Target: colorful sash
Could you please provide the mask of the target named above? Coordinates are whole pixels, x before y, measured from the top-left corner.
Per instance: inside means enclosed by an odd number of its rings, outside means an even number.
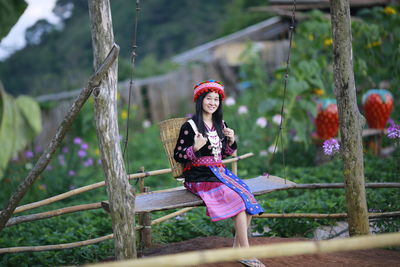
[[[240,195],[243,200],[245,204],[247,213],[251,215],[260,214],[264,212],[264,211],[251,192],[247,184],[246,184],[239,178],[225,167],[212,166],[208,166],[210,169],[220,181]]]

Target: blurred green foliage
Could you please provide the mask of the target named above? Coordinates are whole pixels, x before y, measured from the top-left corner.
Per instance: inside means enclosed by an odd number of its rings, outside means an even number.
[[[27,3],[23,0],[0,0],[0,26],[1,24],[0,31],[0,40],[7,35],[10,30],[17,21],[27,7]]]
[[[237,0],[233,1],[223,0],[217,2],[210,0],[194,0],[190,1],[180,0],[172,1],[162,0],[141,1],[137,41],[137,52],[135,75],[141,77],[162,74],[171,70],[171,65],[168,61],[172,56],[216,38],[224,34],[230,33],[267,18],[263,13],[255,15],[244,10],[249,6],[265,4],[264,1]],[[15,95],[23,93],[34,95],[66,91],[80,88],[93,72],[91,36],[87,1],[58,0],[56,5],[60,11],[69,4],[73,3],[73,11],[72,16],[64,20],[62,28],[41,20],[27,31],[27,46],[0,63],[0,78],[9,92]],[[129,79],[131,71],[130,67],[131,53],[135,15],[135,2],[111,1],[111,6],[115,41],[121,48],[119,60],[119,79]],[[33,37],[40,35],[39,42]]]
[[[284,66],[268,76],[257,55],[250,51],[244,55],[248,60],[241,70],[242,95],[228,105],[225,100],[225,121],[238,133],[239,153],[255,152],[256,156],[239,162],[239,176],[245,179],[266,173],[284,177],[297,183],[330,183],[343,182],[342,161],[336,156],[324,165],[315,166],[314,161],[320,147],[309,144],[307,148],[301,141],[306,141],[313,129],[312,117],[315,113],[315,101],[320,97],[332,97],[334,88],[333,82],[330,28],[329,23],[320,12],[313,12],[310,19],[302,22],[296,30],[286,104],[287,120],[284,131],[286,135],[285,165],[282,151],[278,150],[273,160],[267,160],[267,156],[273,154],[269,148],[274,144],[278,127],[275,115],[279,114],[282,98]],[[52,168],[46,170],[24,199],[22,204],[40,200],[71,189],[104,180],[103,174],[98,162],[97,144],[93,116],[93,101],[89,100],[73,126],[72,135],[68,137],[51,163]],[[365,90],[375,87],[383,80],[388,81],[395,100],[399,98],[399,86],[398,67],[391,60],[398,60],[398,43],[397,30],[399,13],[389,14],[382,7],[360,13],[365,21],[358,20],[353,22],[353,39],[356,82],[359,95]],[[18,225],[3,230],[0,247],[39,245],[74,242],[112,233],[110,217],[102,210],[77,213]],[[143,166],[146,171],[169,167],[159,137],[159,128],[149,121],[137,120],[136,107],[132,104],[130,122],[126,121],[127,107],[120,104],[118,116],[122,143],[125,135],[125,122],[131,129],[126,158],[126,165],[129,173],[137,172]],[[302,189],[276,192],[257,197],[267,213],[335,213],[346,212],[344,191],[340,189],[324,189],[320,190]],[[205,207],[199,207],[187,213],[153,227],[153,238],[155,242],[166,243],[180,241],[196,237],[213,235],[232,236],[232,220],[211,223],[205,215]],[[0,256],[0,264],[15,266],[78,264],[100,261],[113,257],[113,244],[111,240],[94,245],[58,251],[8,254]],[[296,236],[311,237],[316,227],[335,224],[336,220],[298,219],[253,219],[252,231],[265,236],[291,237]],[[400,150],[399,145],[390,157],[380,158],[365,152],[364,160],[366,182],[399,182],[400,167]],[[1,192],[0,200],[4,203],[20,181],[25,177],[37,155],[32,158],[21,157],[12,162],[6,173],[6,178],[0,181]],[[370,212],[400,211],[400,196],[397,189],[367,189],[367,199]],[[107,198],[103,187],[48,206],[23,213],[28,214],[74,205],[99,201]],[[181,184],[167,174],[146,178],[146,185],[153,190],[174,187]],[[377,219],[370,222],[371,226],[377,226],[380,232],[395,232],[400,230],[400,219]],[[386,57],[387,65],[379,59],[387,45],[393,49],[390,56]],[[172,211],[152,212],[153,220]],[[88,145],[85,155],[81,157],[77,154],[82,148],[82,142]],[[376,31],[383,41],[379,42],[369,31]],[[384,137],[384,145],[394,145],[394,141]],[[90,156],[93,160],[93,166],[84,166]],[[156,60],[150,56],[148,60],[150,67]],[[394,112],[392,117],[398,121],[400,113]],[[263,116],[267,120],[266,126],[262,120],[256,121]],[[74,142],[77,136],[81,138],[81,144]],[[63,166],[61,158],[69,163]],[[139,187],[133,180],[132,186]],[[68,146],[68,153],[62,151]],[[76,175],[69,175],[72,169]]]

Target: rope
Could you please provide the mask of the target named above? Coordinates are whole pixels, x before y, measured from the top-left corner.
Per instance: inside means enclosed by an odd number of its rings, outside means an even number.
[[[286,69],[284,79],[284,90],[281,109],[280,113],[281,117],[281,120],[279,125],[278,136],[277,136],[271,161],[273,161],[276,151],[277,146],[278,148],[279,138],[281,141],[282,158],[283,166],[283,177],[285,177],[287,177],[286,176],[285,154],[283,149],[284,145],[284,141],[282,137],[283,122],[285,118],[284,111],[285,101],[286,97],[288,80],[289,76],[290,65],[290,61],[292,45],[293,36],[295,25],[296,0],[293,0],[292,12],[291,19],[291,23],[289,27],[289,45],[288,54],[286,62]],[[286,178],[285,178],[285,182],[286,182]]]
[[[140,0],[136,0],[136,13],[134,25],[133,37],[131,51],[131,66],[130,79],[129,86],[128,101],[128,105],[126,123],[126,130],[123,149],[123,158],[125,159],[127,168],[127,173],[129,173],[129,154],[127,151],[127,146],[129,138],[129,124],[131,105],[131,99],[133,83],[134,83],[133,78],[134,71],[135,61],[137,54],[136,55],[137,43],[137,38],[138,24],[140,9]]]

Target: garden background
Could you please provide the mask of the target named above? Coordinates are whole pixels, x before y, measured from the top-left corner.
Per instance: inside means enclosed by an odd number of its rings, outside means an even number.
[[[238,136],[239,154],[254,152],[254,157],[239,162],[239,177],[250,178],[266,173],[286,178],[297,183],[338,183],[343,181],[340,156],[336,154],[321,165],[316,165],[316,156],[321,150],[321,145],[311,141],[315,129],[314,120],[318,101],[327,98],[334,98],[332,43],[329,19],[319,11],[311,11],[307,19],[297,25],[293,43],[288,90],[285,100],[285,115],[283,136],[285,165],[281,146],[274,156],[273,151],[281,118],[280,109],[282,102],[285,65],[271,73],[267,72],[256,49],[249,42],[249,48],[242,56],[245,62],[237,73],[242,88],[239,97],[227,96],[224,108],[225,119]],[[221,1],[219,6],[210,1],[194,1],[190,8],[185,1],[153,1],[143,4],[139,32],[139,60],[134,77],[145,77],[166,73],[176,68],[168,59],[174,54],[268,18],[268,14],[242,12],[251,6],[262,5],[264,1]],[[34,96],[49,92],[70,90],[79,87],[92,73],[90,35],[88,29],[84,30],[88,16],[86,2],[75,2],[72,16],[64,20],[64,28],[58,29],[43,21],[38,23],[27,32],[28,46],[0,63],[0,77],[7,92],[15,96],[22,93]],[[359,107],[362,112],[361,96],[370,89],[383,87],[392,93],[395,104],[391,117],[395,123],[400,123],[400,114],[397,103],[400,96],[400,18],[398,6],[358,10],[356,19],[352,23],[354,66]],[[88,100],[64,143],[46,170],[24,198],[21,204],[37,201],[79,187],[103,180],[93,116],[93,100]],[[55,244],[73,242],[103,236],[112,232],[110,216],[102,210],[77,213],[14,226],[4,229],[0,238],[0,247]],[[128,106],[119,100],[119,122],[122,142],[126,124],[130,126],[129,153],[129,173],[138,172],[142,166],[147,171],[169,167],[160,139],[158,125],[148,120],[140,121],[135,118],[135,106],[131,107],[128,121]],[[344,191],[340,189],[325,190],[281,191],[258,197],[267,213],[346,213]],[[166,243],[184,240],[200,236],[232,236],[232,229],[230,221],[211,223],[205,215],[204,207],[200,207],[164,223],[153,227],[154,242]],[[0,256],[0,263],[12,266],[78,264],[99,261],[113,255],[113,241],[106,241],[98,244],[60,251],[9,254]],[[251,230],[258,235],[288,237],[313,237],[313,230],[319,226],[335,224],[336,220],[296,219],[254,219]],[[375,155],[366,148],[364,153],[366,182],[399,182],[400,162],[399,139],[390,139],[383,135],[383,147],[398,145],[393,153],[384,158]],[[4,205],[11,194],[33,166],[43,149],[31,143],[11,160],[1,180],[0,204]],[[127,79],[130,73],[129,50],[134,7],[130,11],[120,2],[114,1],[112,7],[116,40],[121,47],[119,63],[119,79]],[[397,189],[366,189],[369,212],[400,211],[400,197]],[[51,209],[105,200],[107,196],[103,187],[53,204]],[[173,187],[181,185],[170,174],[146,178],[146,184],[153,190]],[[380,232],[394,232],[400,229],[400,219],[378,219],[369,222]],[[51,108],[55,103],[48,102],[40,105],[42,111]],[[169,212],[152,213],[153,220]],[[60,0],[57,5],[64,6],[72,1]],[[49,208],[37,208],[34,213],[44,211]],[[42,32],[38,41],[33,37]],[[162,15],[172,13],[176,16]]]

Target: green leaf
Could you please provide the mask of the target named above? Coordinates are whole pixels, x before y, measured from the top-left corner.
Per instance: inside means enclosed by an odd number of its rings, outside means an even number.
[[[42,129],[41,114],[39,105],[33,98],[26,96],[20,96],[16,99],[16,103],[22,115],[33,131],[35,135],[39,134],[40,133]]]
[[[8,162],[12,155],[13,151],[15,135],[14,129],[13,116],[13,101],[12,97],[8,96],[5,92],[1,83],[0,84],[0,99],[2,111],[1,110],[0,127],[0,145],[1,149],[0,158],[0,180],[3,176]]]

